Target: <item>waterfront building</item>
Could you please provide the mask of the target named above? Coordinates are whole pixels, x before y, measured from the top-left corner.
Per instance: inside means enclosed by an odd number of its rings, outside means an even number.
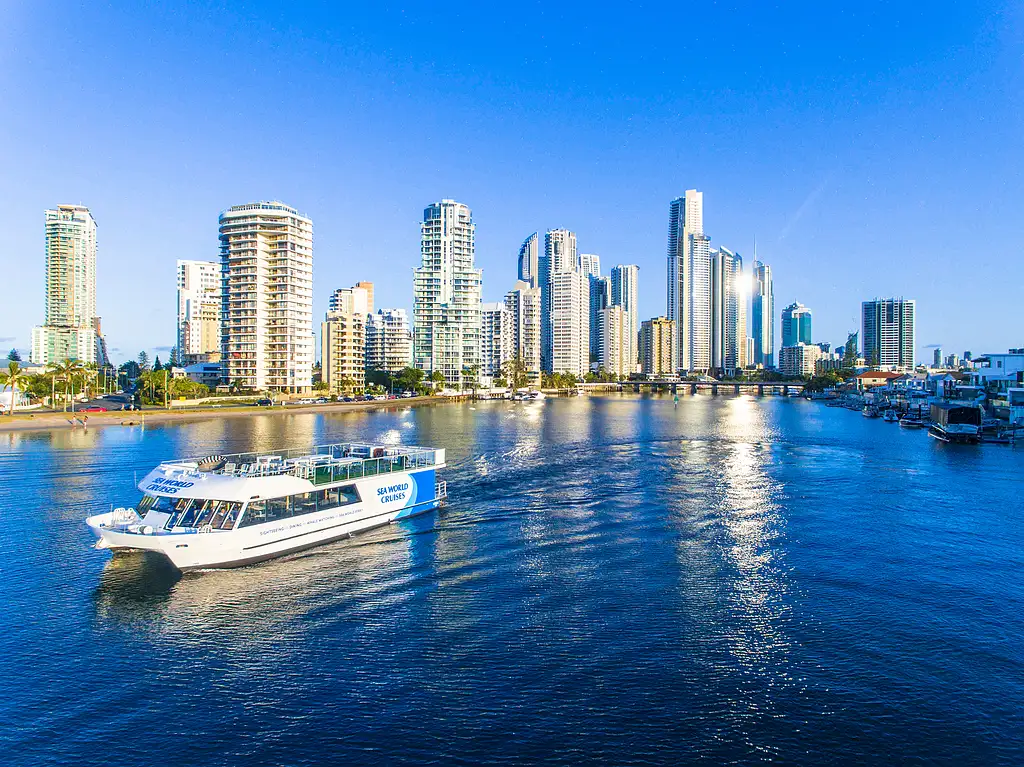
[[[632,346],[629,342],[630,322],[629,313],[620,305],[611,305],[600,311],[599,336],[599,365],[604,371],[621,379],[627,378],[634,371],[635,363],[631,363]]]
[[[816,345],[820,348],[822,352],[826,354],[830,353],[831,349],[831,344],[828,342],[818,342]]]
[[[812,343],[812,313],[810,309],[797,301],[783,309],[781,317],[782,321],[782,343],[783,347]]]
[[[694,370],[692,330],[695,324],[693,317],[694,282],[697,278],[692,247],[693,236],[703,236],[703,194],[695,190],[687,190],[684,195],[670,202],[667,265],[667,308],[668,318],[674,321],[676,329],[677,358],[681,373]],[[706,293],[710,302],[710,284],[705,292],[704,285],[697,284],[696,291],[698,302]]]
[[[639,315],[638,298],[638,288],[639,266],[630,264],[613,266],[610,275],[610,305],[621,306],[626,314],[629,325],[626,336],[626,342],[628,346],[626,353],[628,361],[629,373],[635,372],[638,358],[638,319]]]
[[[551,340],[550,349],[550,373],[568,373],[582,378],[589,370],[590,330],[589,293],[589,276],[573,269],[572,271],[553,272],[549,283]]]
[[[219,230],[221,269],[221,360],[227,384],[239,381],[245,389],[308,393],[311,387],[314,356],[314,342],[312,308],[313,242],[312,221],[281,202],[257,202],[231,207],[219,216]]]
[[[554,372],[553,326],[553,286],[555,275],[562,274],[581,274],[575,233],[564,229],[554,229],[546,232],[544,253],[539,259],[539,283],[542,293],[542,369],[548,372]],[[587,313],[587,330],[584,351],[589,356],[589,284],[587,284],[587,293],[585,301]],[[564,289],[569,283],[563,280],[561,284]],[[563,346],[568,341],[563,338]],[[565,295],[561,302],[565,304]]]
[[[512,327],[513,317],[504,302],[482,304],[481,359],[481,375],[499,378],[506,363],[513,355],[514,332]]]
[[[823,355],[821,349],[816,345],[800,343],[789,346],[784,346],[780,351],[779,367],[782,375],[809,377],[815,375],[816,365]]]
[[[751,364],[768,369],[775,368],[774,349],[774,304],[772,272],[770,266],[755,259],[753,266],[753,290],[751,318],[753,345]]]
[[[599,255],[593,254],[579,254],[579,268],[582,273],[597,277],[601,276],[600,258]]]
[[[511,333],[511,357],[519,356],[531,384],[539,384],[541,376],[541,289],[532,285],[527,281],[520,280],[515,283],[512,290],[505,296],[505,305],[510,315]]]
[[[368,315],[365,333],[365,366],[367,370],[383,371],[393,375],[412,365],[412,339],[407,312],[403,308],[382,309]]]
[[[657,317],[642,322],[639,334],[641,372],[651,378],[676,375],[679,367],[677,359],[678,349],[676,338],[675,322],[667,317]]]
[[[321,326],[321,376],[332,394],[364,388],[365,374],[366,323],[368,315],[368,291],[364,288],[355,287],[347,289],[338,289],[331,295],[325,320]]]
[[[535,232],[525,239],[520,249],[518,256],[518,279],[527,283],[534,288],[539,286],[539,234]]]
[[[863,355],[868,364],[898,370],[912,370],[914,365],[915,321],[915,301],[901,298],[886,298],[862,302]]]
[[[589,275],[589,298],[590,306],[589,310],[590,322],[590,348],[589,353],[592,362],[598,362],[600,354],[600,329],[601,317],[600,312],[611,304],[611,291],[610,278],[597,276]]]
[[[475,229],[470,208],[449,198],[426,207],[421,228],[421,247],[422,265],[414,271],[414,365],[429,375],[436,371],[443,373],[447,386],[463,388],[465,372],[480,365],[482,271],[475,268]]]
[[[814,369],[815,375],[822,375],[831,370],[838,370],[842,369],[844,365],[843,359],[837,352],[822,352],[820,358],[816,361]]]
[[[45,210],[45,301],[44,324],[33,328],[30,357],[32,363],[42,365],[61,363],[68,359],[89,363],[106,364],[96,311],[97,225],[88,208],[76,205],[58,205],[55,209]]]
[[[221,266],[218,262],[195,260],[177,260],[177,339],[178,361],[183,367],[203,362],[214,363],[219,361],[221,349],[220,331],[222,302],[221,291]]]
[[[750,273],[743,268],[741,259],[736,275],[737,283],[736,293],[737,297],[737,322],[736,339],[738,368],[742,370],[747,368],[751,363],[752,355],[752,340],[750,336],[748,323],[750,296]]]
[[[742,287],[743,274],[742,258],[737,254],[724,247],[711,251],[711,368],[725,375],[733,375],[737,369],[744,367],[746,354],[746,314],[743,305],[747,297]]]

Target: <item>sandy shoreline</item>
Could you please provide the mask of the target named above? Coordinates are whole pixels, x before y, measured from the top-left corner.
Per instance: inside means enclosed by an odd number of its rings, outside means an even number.
[[[463,399],[433,396],[381,401],[262,407],[248,406],[183,410],[113,411],[101,413],[50,413],[0,416],[0,432],[41,431],[52,431],[114,426],[127,426],[171,422],[183,422],[212,419],[244,417],[254,415],[285,415],[299,413],[340,413],[389,408],[445,404]],[[83,418],[87,418],[86,427],[82,423]]]

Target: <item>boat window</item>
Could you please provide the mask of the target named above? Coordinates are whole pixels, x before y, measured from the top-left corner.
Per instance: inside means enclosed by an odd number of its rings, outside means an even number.
[[[173,509],[172,505],[174,501],[181,500],[162,496],[147,495],[143,496],[136,508],[136,512],[141,516],[145,516],[150,511],[156,511],[164,513],[171,513]]]
[[[243,527],[284,520],[292,517],[335,508],[359,502],[361,497],[353,484],[285,497],[251,501],[248,505],[239,527]]]
[[[166,527],[169,529],[173,527],[191,527],[198,509],[194,499],[190,498],[178,498],[173,501],[172,508],[173,512],[167,522]]]

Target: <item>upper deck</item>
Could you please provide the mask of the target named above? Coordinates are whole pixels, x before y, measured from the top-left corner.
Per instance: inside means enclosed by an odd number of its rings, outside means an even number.
[[[166,474],[183,477],[209,475],[240,478],[280,476],[292,476],[307,480],[316,486],[387,473],[409,471],[443,465],[445,461],[445,450],[421,447],[350,442],[316,446],[309,448],[233,454],[166,461],[159,466]]]

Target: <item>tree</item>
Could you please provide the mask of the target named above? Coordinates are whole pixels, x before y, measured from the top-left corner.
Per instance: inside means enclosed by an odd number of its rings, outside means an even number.
[[[329,386],[327,382],[321,379],[317,379],[313,384],[312,388],[316,391],[320,392],[324,392],[328,390]]]
[[[9,415],[13,416],[17,402],[17,394],[24,381],[25,375],[17,360],[10,360],[7,372],[0,372],[0,387],[6,388],[8,385],[11,389],[11,402],[9,411]]]
[[[141,351],[138,356],[137,359],[139,367],[143,372],[150,369],[149,357],[146,351]]]
[[[418,392],[423,390],[424,386],[424,371],[413,367],[405,367],[394,377],[394,386],[402,391],[411,391]]]
[[[56,381],[63,381],[65,385],[64,390],[65,399],[64,410],[67,410],[70,392],[72,412],[74,411],[73,400],[75,383],[85,370],[84,365],[77,360],[66,359],[64,363],[51,363],[50,367],[52,373],[53,391],[55,396],[56,385]]]
[[[179,358],[178,348],[175,346],[170,349],[169,366],[173,367],[177,367],[181,366],[181,362]]]
[[[528,376],[525,363],[521,356],[517,353],[514,357],[506,361],[503,370],[504,375],[507,380],[510,387],[515,390],[525,387],[528,383]]]
[[[163,370],[163,366],[160,360],[159,355],[157,355],[153,364],[153,368],[154,372]]]
[[[463,388],[467,388],[475,392],[479,386],[479,379],[478,374],[480,366],[478,365],[473,365],[463,368]]]
[[[19,362],[23,361],[19,351],[15,348],[13,348],[8,352],[7,359],[10,361]]]
[[[431,374],[429,378],[430,381],[436,390],[438,384],[442,384],[445,382],[445,378],[443,374],[439,371],[435,370]]]

